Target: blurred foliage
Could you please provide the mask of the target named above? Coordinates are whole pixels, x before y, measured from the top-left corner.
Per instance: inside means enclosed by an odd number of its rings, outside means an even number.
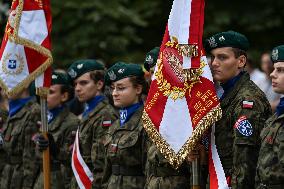
[[[92,58],[101,59],[108,65],[120,60],[131,62],[142,63],[144,59],[145,54],[155,46],[159,46],[161,42],[170,10],[171,8],[172,0],[109,0],[105,1],[99,0],[70,0],[66,1],[56,0],[51,0],[53,19],[53,29],[52,33],[53,51],[56,66],[64,68],[77,59],[84,58]],[[271,1],[263,0],[231,1],[219,0],[206,1],[205,25],[204,37],[208,37],[214,33],[227,30],[235,30],[244,34],[248,37],[251,44],[250,54],[257,60],[259,53],[265,50],[269,50],[275,46],[284,43],[284,37],[282,30],[284,27],[284,13],[282,10],[284,6],[284,0],[278,0]],[[4,18],[5,14],[3,3],[11,2],[9,0],[0,0],[0,34],[2,37],[6,22]]]

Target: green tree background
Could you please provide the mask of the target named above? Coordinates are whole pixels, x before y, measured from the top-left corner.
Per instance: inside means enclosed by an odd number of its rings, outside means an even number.
[[[82,1],[76,0],[51,0],[53,19],[53,28],[52,32],[53,52],[56,67],[65,68],[75,60],[82,58],[93,58],[100,59],[105,62],[108,66],[116,61],[121,60],[129,62],[142,63],[144,59],[145,54],[155,46],[159,46],[161,42],[171,7],[172,0],[111,0],[104,1],[98,0],[86,0]],[[221,0],[207,0],[206,5],[205,16],[204,37],[220,31],[235,30],[244,34],[249,38],[251,45],[250,55],[257,61],[262,51],[269,50],[275,46],[284,43],[283,27],[284,29],[284,11],[282,11],[284,4],[284,0],[275,0],[271,1],[263,0],[231,1]],[[5,12],[5,4],[9,4],[11,0],[0,0],[0,35],[2,38],[6,21],[7,9]]]

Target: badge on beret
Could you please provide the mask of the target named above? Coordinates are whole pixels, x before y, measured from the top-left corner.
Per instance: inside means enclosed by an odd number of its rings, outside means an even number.
[[[116,73],[115,75],[114,71],[109,71],[108,74],[110,80],[113,81],[116,79]]]
[[[271,57],[274,61],[278,60],[278,49],[274,49],[272,52]]]
[[[125,70],[125,69],[122,68],[118,70],[118,73],[123,74]]]
[[[214,37],[210,37],[208,41],[209,44],[211,48],[213,48],[217,47],[217,45],[216,41]]]
[[[220,36],[222,37],[219,37],[219,41],[222,41],[220,42],[224,41],[225,41],[225,40],[224,36]]]
[[[78,64],[77,67],[79,69],[81,69],[83,66],[83,64]]]
[[[71,78],[75,78],[77,75],[77,73],[72,69],[70,69],[68,73],[69,74]]]
[[[234,126],[234,128],[238,130],[238,132],[244,136],[247,136],[248,137],[252,135],[253,133],[253,128],[251,124],[248,120],[246,116],[241,116],[236,122]]]
[[[154,60],[152,56],[150,55],[148,55],[145,60],[147,63],[148,64],[150,65],[153,64]]]
[[[58,77],[56,75],[52,75],[52,79],[57,79]]]

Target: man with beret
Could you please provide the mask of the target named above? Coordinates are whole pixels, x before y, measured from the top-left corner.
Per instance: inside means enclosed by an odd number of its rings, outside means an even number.
[[[261,146],[257,165],[256,178],[256,189],[280,189],[284,188],[284,123],[284,100],[283,96],[280,100],[280,102],[276,108],[276,113],[267,120],[264,128],[261,133]],[[281,45],[274,48],[271,54],[271,59],[274,64],[274,71],[270,75],[272,79],[272,85],[274,92],[284,95],[284,45]]]
[[[247,59],[247,51],[249,47],[249,42],[245,36],[237,32],[230,31],[215,34],[205,41],[205,48],[207,52],[211,54],[212,60],[210,64],[214,80],[219,81],[224,91],[220,99],[223,117],[216,124],[215,136],[217,149],[228,184],[234,189],[250,189],[254,188],[254,181],[257,161],[260,144],[260,133],[264,125],[265,120],[271,115],[271,109],[269,103],[264,94],[250,79],[249,75],[244,69]]]
[[[79,124],[79,119],[72,113],[67,109],[66,102],[73,98],[73,90],[68,76],[66,73],[56,72],[52,72],[52,83],[49,90],[49,94],[47,96],[48,118],[49,131],[48,136],[48,140],[46,139],[40,134],[37,135],[35,140],[37,145],[37,148],[41,151],[46,150],[48,146],[50,146],[51,164],[51,188],[57,189],[58,188],[71,188],[67,185],[70,183],[71,175],[71,150],[70,148],[74,141],[69,139],[71,139],[72,132],[76,132]],[[34,189],[43,189],[43,171],[39,174],[35,184]],[[42,155],[38,157],[40,158],[39,163],[41,166],[42,162]],[[66,176],[69,172],[69,180]],[[66,170],[63,173],[61,169]]]
[[[82,157],[85,162],[89,168],[93,172],[94,180],[91,188],[101,188],[101,181],[104,164],[104,148],[102,148],[105,139],[105,135],[108,129],[117,118],[117,115],[115,111],[103,95],[104,85],[104,73],[105,75],[104,66],[91,59],[86,60],[79,60],[75,62],[69,67],[68,72],[74,83],[75,87],[75,93],[79,101],[85,103],[85,109],[83,113],[83,117],[80,123],[79,128],[79,146]],[[79,188],[75,180],[75,177],[73,177],[71,183],[71,189]]]

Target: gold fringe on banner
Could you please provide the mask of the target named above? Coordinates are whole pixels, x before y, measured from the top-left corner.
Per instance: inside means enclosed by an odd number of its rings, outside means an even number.
[[[36,79],[39,76],[48,68],[52,65],[53,61],[52,54],[50,50],[29,40],[19,37],[18,34],[20,23],[21,18],[24,4],[24,0],[19,0],[19,4],[15,10],[16,11],[15,20],[15,24],[13,33],[9,32],[5,32],[8,36],[8,40],[17,44],[30,48],[47,57],[47,60],[39,67],[32,73],[30,73],[28,77],[24,79],[21,83],[17,84],[13,89],[9,90],[7,86],[5,84],[1,78],[0,81],[0,86],[8,96],[14,96],[21,92],[24,89],[28,87],[30,83]],[[48,89],[43,89],[41,88],[40,90],[36,90],[39,92],[38,95],[43,95],[47,92],[46,90]],[[13,0],[12,4],[16,1],[14,0]],[[41,92],[38,91],[44,90]]]
[[[192,135],[186,142],[182,147],[177,154],[174,151],[161,135],[157,130],[146,111],[144,110],[142,117],[144,127],[148,135],[159,150],[173,167],[173,168],[178,169],[178,168],[186,158],[190,152],[190,151],[194,150],[196,144],[200,141],[202,136],[212,125],[213,124],[220,119],[222,115],[222,111],[220,105],[220,104],[214,108],[209,112],[199,121],[192,134]]]

